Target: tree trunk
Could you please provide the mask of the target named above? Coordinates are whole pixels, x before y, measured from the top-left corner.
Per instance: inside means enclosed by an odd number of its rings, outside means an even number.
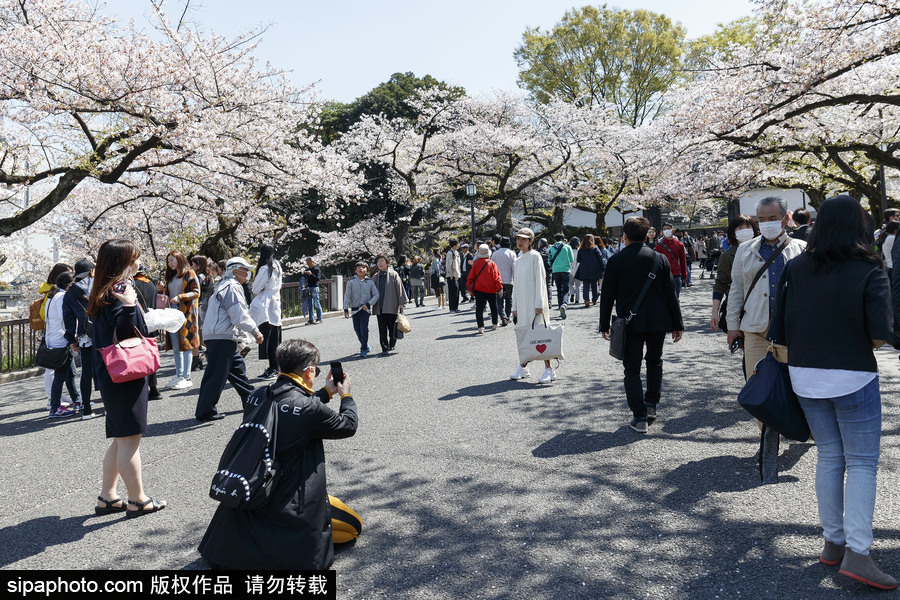
[[[550,232],[553,236],[557,233],[564,233],[564,226],[565,208],[558,204],[554,208],[551,221]]]

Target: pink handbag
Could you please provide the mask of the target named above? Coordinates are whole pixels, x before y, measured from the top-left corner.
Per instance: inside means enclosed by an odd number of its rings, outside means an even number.
[[[156,372],[160,366],[160,356],[155,339],[145,337],[135,330],[139,337],[129,338],[119,343],[114,332],[113,344],[100,350],[104,362],[111,379],[115,383],[122,383],[142,378]]]

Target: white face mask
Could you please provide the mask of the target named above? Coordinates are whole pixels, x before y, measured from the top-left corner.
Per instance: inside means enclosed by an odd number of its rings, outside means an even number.
[[[663,231],[663,235],[667,238],[671,238],[673,234],[673,230],[669,229],[664,229]]]
[[[772,240],[776,239],[780,236],[783,229],[782,222],[780,221],[775,222],[769,221],[771,222],[763,222],[759,223],[759,228],[761,235],[768,240]]]
[[[752,228],[746,228],[742,229],[735,230],[735,236],[739,243],[742,243],[750,240],[754,238],[754,233]]]

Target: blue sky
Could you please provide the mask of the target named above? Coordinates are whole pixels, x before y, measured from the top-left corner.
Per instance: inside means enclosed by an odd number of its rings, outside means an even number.
[[[256,55],[278,68],[289,70],[292,81],[300,88],[316,81],[320,97],[349,103],[398,72],[412,71],[419,76],[427,74],[465,88],[471,94],[485,94],[494,89],[515,90],[518,70],[512,55],[526,27],[552,28],[570,7],[590,4],[571,0],[457,0],[453,2],[424,0],[339,1],[307,0],[193,0],[191,18],[203,28],[230,37],[254,27],[268,26]],[[713,32],[718,25],[752,13],[751,0],[618,0],[608,5],[629,9],[642,8],[665,14],[686,27],[689,38]],[[148,27],[149,0],[110,0],[103,11],[122,19],[132,18]],[[166,9],[173,21],[181,15],[184,0],[168,0]]]

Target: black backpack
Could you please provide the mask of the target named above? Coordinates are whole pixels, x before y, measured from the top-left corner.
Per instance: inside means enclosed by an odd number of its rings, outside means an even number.
[[[273,400],[270,387],[255,391],[246,402],[256,404],[245,416],[243,422],[234,432],[223,453],[209,491],[210,497],[229,507],[248,510],[261,508],[269,502],[278,480],[280,471],[275,455],[278,416],[277,403]]]

